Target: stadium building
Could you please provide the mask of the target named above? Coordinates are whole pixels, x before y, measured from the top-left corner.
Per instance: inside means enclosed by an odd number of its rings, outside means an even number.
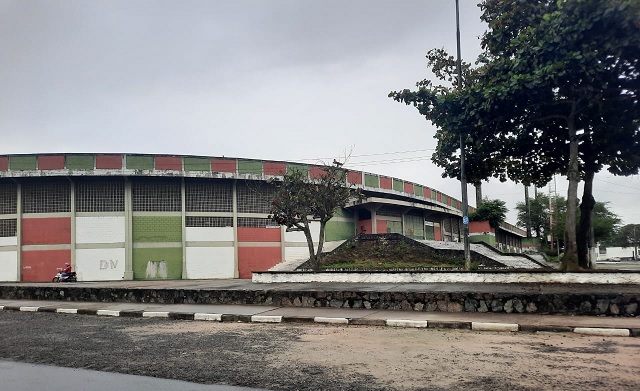
[[[278,161],[192,156],[124,154],[39,154],[0,156],[0,281],[49,281],[66,262],[71,263],[80,280],[250,278],[252,270],[265,270],[285,260],[305,258],[308,254],[304,235],[299,232],[286,232],[267,218],[274,190],[269,180],[293,169],[302,170],[315,178],[323,172],[320,166]],[[459,241],[462,233],[461,202],[432,188],[395,178],[350,170],[346,179],[349,184],[362,189],[365,199],[340,211],[327,225],[326,238],[328,250],[359,233],[400,233],[415,239]],[[521,247],[521,231],[500,243],[508,251],[516,251]]]

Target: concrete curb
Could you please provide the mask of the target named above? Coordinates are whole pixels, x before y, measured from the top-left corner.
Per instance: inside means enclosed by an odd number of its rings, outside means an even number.
[[[510,323],[494,323],[476,322],[472,322],[471,329],[475,331],[497,331],[501,332],[505,331],[510,332],[515,332],[519,331],[519,325]]]
[[[428,321],[408,320],[401,320],[389,319],[387,320],[386,321],[386,326],[395,327],[420,328],[427,328],[428,324]]]
[[[349,319],[345,318],[333,317],[314,317],[314,322],[316,323],[337,324],[349,324]]]
[[[626,337],[630,336],[630,329],[608,328],[586,328],[580,327],[582,328],[574,328],[573,332],[579,334],[594,336],[611,336]]]
[[[130,310],[84,309],[26,306],[0,306],[0,311],[41,312],[64,314],[93,315],[111,317],[164,318],[163,319],[225,322],[260,323],[311,323],[331,325],[374,326],[410,328],[447,329],[464,329],[478,331],[505,332],[572,332],[576,334],[591,336],[622,337],[640,337],[640,328],[614,328],[580,327],[502,323],[455,321],[424,320],[390,319],[372,319],[362,318],[354,319],[338,317],[252,315],[207,313]]]

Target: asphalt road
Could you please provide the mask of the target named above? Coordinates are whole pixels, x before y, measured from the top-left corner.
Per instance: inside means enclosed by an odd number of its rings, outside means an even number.
[[[82,369],[58,367],[35,364],[22,363],[7,361],[0,361],[0,376],[4,390],[19,391],[45,390],[50,391],[103,391],[124,390],[149,391],[268,391],[251,388],[228,386],[206,385],[181,381],[96,371]]]
[[[276,390],[399,390],[475,390],[484,391],[511,390],[571,390],[640,390],[640,361],[640,338],[590,337],[558,333],[546,334],[477,332],[465,330],[402,329],[359,326],[341,326],[200,322],[142,318],[119,318],[42,313],[2,311],[0,315],[0,360],[42,364],[162,378],[206,384],[231,385]],[[29,370],[26,381],[33,381]]]

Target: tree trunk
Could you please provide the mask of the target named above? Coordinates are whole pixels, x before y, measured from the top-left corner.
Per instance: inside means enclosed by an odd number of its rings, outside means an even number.
[[[591,263],[589,251],[593,245],[592,240],[592,212],[595,205],[595,200],[592,193],[593,189],[593,181],[595,173],[592,170],[585,172],[584,189],[582,199],[580,206],[580,218],[577,235],[577,246],[579,267],[587,269],[594,267]]]
[[[325,233],[326,221],[320,221],[319,238],[319,242],[316,257],[319,259],[321,256],[323,248],[325,237]]]
[[[564,253],[560,268],[563,271],[573,271],[579,269],[577,249],[576,232],[576,223],[577,207],[576,203],[577,197],[577,191],[579,180],[579,166],[578,157],[579,141],[576,133],[575,122],[575,103],[567,119],[567,123],[570,141],[569,146],[569,163],[567,175],[568,181],[566,220],[564,234]]]
[[[476,195],[475,194],[476,200],[476,208],[480,206],[483,200],[482,193],[482,183],[480,182],[476,183],[474,183],[474,184]]]
[[[314,248],[313,238],[312,238],[310,230],[309,223],[305,222],[305,226],[303,231],[305,235],[307,242],[309,254],[310,255],[309,264],[312,270],[317,271],[319,270],[319,259],[316,255]]]

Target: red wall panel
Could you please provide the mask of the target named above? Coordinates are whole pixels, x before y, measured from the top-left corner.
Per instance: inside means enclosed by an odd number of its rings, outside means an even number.
[[[424,191],[424,197],[427,198],[431,198],[431,189],[429,188],[424,187],[423,189]]]
[[[95,157],[96,161],[96,169],[122,169],[122,155],[98,155]]]
[[[64,169],[64,156],[60,155],[54,156],[38,156],[37,161],[38,159],[38,168],[41,170],[47,170]]]
[[[51,281],[55,274],[63,268],[65,263],[70,263],[71,259],[71,250],[39,250],[37,251],[23,251],[21,255],[21,263],[22,267],[21,274],[21,281],[28,282],[40,282]]]
[[[469,232],[472,233],[493,232],[495,231],[491,228],[491,227],[488,221],[471,221],[473,222],[469,222]]]
[[[8,169],[8,157],[4,156],[2,157],[0,157],[0,171],[7,171]]]
[[[404,182],[404,192],[406,193],[413,194],[414,192],[414,183]]]
[[[387,222],[388,221],[384,220],[377,219],[376,222],[377,233],[380,234],[387,233]]]
[[[364,220],[359,220],[357,224],[357,230],[358,234],[371,234],[373,233],[372,228],[372,223],[371,219],[368,219]]]
[[[349,171],[347,175],[347,179],[348,183],[361,185],[362,183],[362,173],[357,171]]]
[[[284,175],[286,172],[286,165],[285,163],[273,162],[264,162],[263,165],[263,170],[265,175]]]
[[[22,220],[22,245],[28,245],[57,244],[71,244],[71,219],[67,217],[59,218],[26,218]]]
[[[392,189],[392,179],[388,177],[386,177],[380,176],[380,187],[384,189]]]
[[[442,236],[441,229],[439,225],[434,225],[434,240],[439,241],[443,240],[442,239]]]
[[[236,160],[230,159],[212,159],[211,164],[211,168],[213,172],[221,172],[236,173]]]
[[[238,258],[239,278],[251,278],[252,274],[251,271],[265,271],[281,262],[281,247],[238,247]]]
[[[281,242],[281,232],[279,227],[267,228],[260,228],[238,227],[238,242]]]
[[[322,177],[324,175],[326,175],[326,171],[322,168],[317,166],[311,166],[309,170],[310,176],[311,178],[318,179]]]
[[[442,202],[442,194],[440,193],[436,193],[436,200],[440,202]]]
[[[182,158],[180,157],[162,156],[155,157],[155,170],[173,170],[178,171],[182,170]]]

